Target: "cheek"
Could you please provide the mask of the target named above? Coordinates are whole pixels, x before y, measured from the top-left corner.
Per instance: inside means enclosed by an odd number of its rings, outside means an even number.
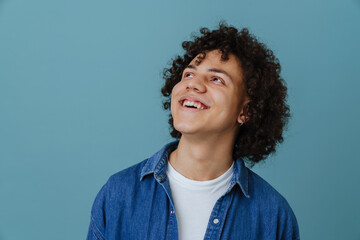
[[[172,102],[174,98],[177,97],[177,96],[179,93],[181,89],[181,84],[180,82],[176,84],[173,88],[171,94],[171,100]]]
[[[179,92],[180,88],[179,87],[179,83],[175,85],[172,90],[171,95],[171,106],[176,102],[177,96]]]
[[[212,90],[211,95],[213,99],[216,104],[223,107],[229,104],[229,99],[230,99],[228,94],[230,93],[219,91],[213,91]]]
[[[179,82],[173,87],[172,91],[172,95],[177,94],[175,93],[179,92],[180,88],[181,90],[181,84],[182,86],[181,82]]]

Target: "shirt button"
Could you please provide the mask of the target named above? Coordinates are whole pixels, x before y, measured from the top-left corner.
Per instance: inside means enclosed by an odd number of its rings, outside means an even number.
[[[213,221],[214,224],[218,224],[219,223],[219,219],[215,218]]]
[[[154,178],[161,183],[163,179],[161,176],[157,176],[157,177]]]
[[[171,210],[171,214],[173,215],[174,214],[174,210]]]

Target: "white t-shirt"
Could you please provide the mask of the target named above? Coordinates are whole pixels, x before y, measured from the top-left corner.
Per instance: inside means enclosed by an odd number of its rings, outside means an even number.
[[[178,225],[179,235],[179,240],[200,240],[204,239],[205,233],[212,210],[216,202],[226,191],[230,185],[230,184],[233,173],[234,162],[232,165],[225,173],[215,179],[204,181],[199,181],[188,179],[176,171],[168,161],[167,166],[167,173],[175,208]]]

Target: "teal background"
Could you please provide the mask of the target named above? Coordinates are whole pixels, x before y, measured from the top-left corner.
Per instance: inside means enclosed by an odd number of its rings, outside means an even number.
[[[190,34],[203,26],[214,28],[221,19],[236,27],[247,27],[273,50],[279,58],[283,68],[282,74],[288,83],[290,104],[293,116],[283,144],[278,149],[278,153],[253,169],[274,186],[288,200],[298,219],[302,239],[325,239],[329,240],[348,239],[360,240],[360,182],[358,148],[359,125],[360,27],[360,0],[333,1],[307,0],[182,1],[155,1],[31,0],[0,0],[0,240],[41,239],[85,239],[89,222],[91,205],[98,191],[110,175],[150,156],[171,140],[167,123],[168,114],[161,107],[162,70],[181,50],[181,42],[190,39]]]

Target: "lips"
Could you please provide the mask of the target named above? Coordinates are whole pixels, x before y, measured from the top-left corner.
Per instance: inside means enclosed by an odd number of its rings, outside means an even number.
[[[201,104],[203,108],[203,109],[207,109],[211,107],[202,100],[202,99],[192,96],[184,96],[180,98],[179,103],[183,106],[184,101],[188,101],[193,102],[199,104]]]

